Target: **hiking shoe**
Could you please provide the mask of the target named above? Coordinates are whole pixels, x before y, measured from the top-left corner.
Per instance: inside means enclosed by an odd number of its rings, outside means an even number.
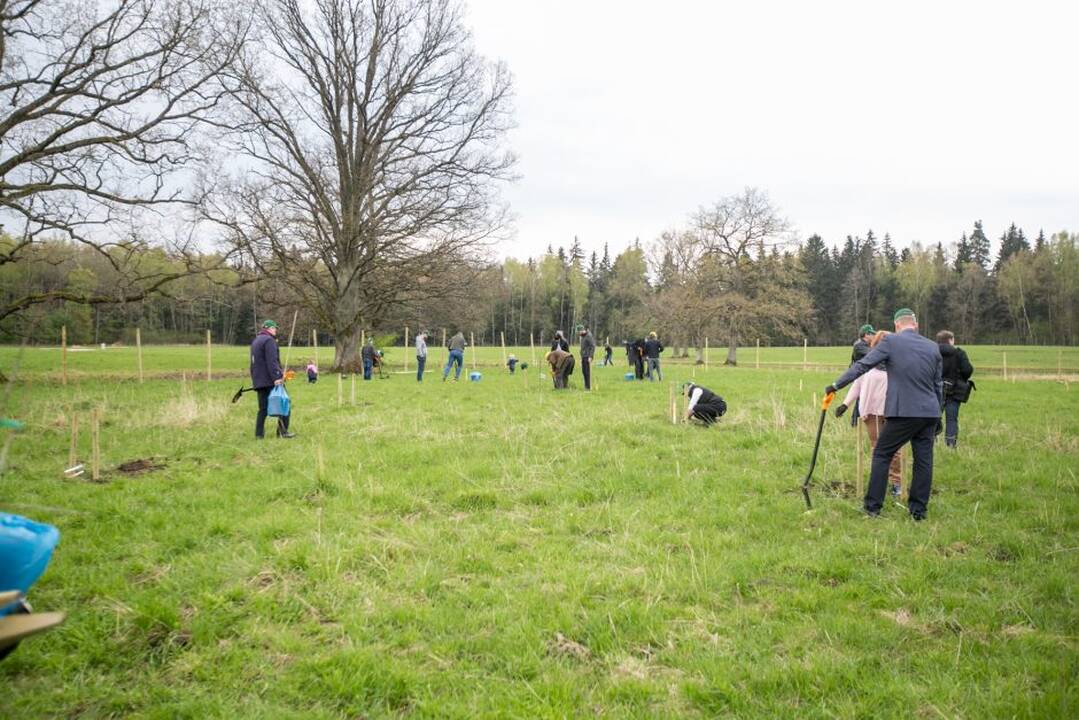
[[[288,439],[296,438],[295,434],[288,431],[282,431],[277,434],[277,438]]]

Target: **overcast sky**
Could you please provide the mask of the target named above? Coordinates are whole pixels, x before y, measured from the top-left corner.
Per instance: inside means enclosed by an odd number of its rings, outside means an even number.
[[[896,244],[953,242],[980,217],[994,242],[1013,220],[1033,238],[1039,229],[1079,231],[1079,13],[1074,2],[846,2],[564,1],[468,0],[468,18],[480,53],[506,62],[515,77],[517,129],[511,135],[522,178],[505,192],[517,217],[515,241],[501,246],[501,254],[522,257],[542,253],[548,244],[569,246],[576,234],[589,251],[609,242],[613,253],[638,238],[648,243],[664,229],[682,224],[693,209],[752,185],[766,189],[803,238],[817,232],[834,245],[850,234],[890,232]]]

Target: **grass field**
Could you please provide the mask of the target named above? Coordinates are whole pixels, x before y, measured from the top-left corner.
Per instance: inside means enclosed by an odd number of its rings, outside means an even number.
[[[235,377],[205,382],[205,348],[146,348],[145,369],[190,376],[134,382],[134,349],[69,352],[70,385],[57,383],[58,351],[29,349],[7,407],[29,427],[14,440],[0,485],[0,508],[57,525],[63,535],[50,568],[31,594],[36,608],[70,612],[63,628],[27,642],[0,666],[0,716],[213,718],[550,717],[1069,718],[1079,714],[1079,388],[1048,380],[1007,382],[987,373],[963,413],[959,451],[939,451],[928,522],[916,524],[891,500],[880,521],[863,520],[854,488],[855,435],[848,422],[829,418],[815,477],[815,510],[806,513],[798,488],[807,468],[818,410],[812,403],[834,372],[718,367],[669,366],[664,383],[623,382],[624,363],[596,370],[599,391],[554,393],[532,370],[513,377],[494,368],[502,350],[482,349],[483,381],[442,384],[435,372],[421,385],[404,374],[357,384],[355,407],[345,379],[340,407],[336,377],[292,385],[294,441],[253,441],[254,397],[228,404],[246,364],[245,348],[215,348],[215,370]],[[727,399],[730,411],[718,428],[671,425],[667,408],[669,385],[692,375]],[[80,460],[90,459],[86,424],[92,407],[103,408],[103,483],[64,479],[71,413],[81,417]],[[1057,349],[969,348],[976,367],[1006,350],[1010,367],[1056,368]],[[165,467],[134,476],[116,470],[120,462],[150,457]],[[810,362],[844,364],[848,349],[810,349]],[[798,349],[768,351],[769,361],[801,362]],[[1079,368],[1077,350],[1063,349],[1063,368]],[[16,350],[0,350],[0,367],[9,372]]]

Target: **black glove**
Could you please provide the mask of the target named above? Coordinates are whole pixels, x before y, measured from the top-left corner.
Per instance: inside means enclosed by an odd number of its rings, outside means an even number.
[[[824,394],[827,395],[835,393],[837,389],[834,385],[830,384],[824,389]]]
[[[848,408],[847,404],[840,403],[835,409],[834,413],[836,418],[841,418]]]

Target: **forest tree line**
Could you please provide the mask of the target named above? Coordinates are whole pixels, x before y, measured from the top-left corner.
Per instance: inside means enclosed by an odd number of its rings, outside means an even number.
[[[798,244],[751,247],[719,264],[693,231],[669,232],[649,243],[635,242],[614,256],[607,245],[587,252],[575,237],[568,247],[552,246],[542,256],[480,264],[446,271],[471,278],[466,291],[450,299],[400,301],[378,326],[365,326],[365,332],[385,343],[401,343],[405,327],[432,330],[436,340],[442,328],[474,333],[478,343],[521,345],[547,342],[556,330],[572,331],[578,324],[590,327],[599,339],[617,344],[655,329],[672,349],[701,349],[707,337],[713,347],[752,343],[832,345],[850,343],[862,322],[886,328],[894,308],[907,305],[917,311],[924,334],[950,328],[962,343],[1075,344],[1079,335],[1079,259],[1076,234],[1039,232],[1032,241],[1013,224],[992,244],[979,221],[954,243],[896,249],[889,235],[852,235],[833,247],[817,234]],[[132,343],[138,326],[146,343],[192,343],[204,341],[207,328],[219,344],[248,343],[262,318],[273,316],[288,330],[297,310],[296,344],[308,344],[319,323],[273,276],[252,277],[241,268],[180,276],[140,301],[85,303],[84,297],[110,297],[123,278],[98,250],[56,239],[34,245],[31,261],[0,266],[0,287],[5,304],[26,294],[70,291],[79,301],[56,300],[31,306],[0,321],[3,342],[57,343],[64,325],[71,343]],[[161,274],[182,274],[185,259],[173,258],[162,249],[141,258]],[[320,343],[333,341],[321,328]]]

